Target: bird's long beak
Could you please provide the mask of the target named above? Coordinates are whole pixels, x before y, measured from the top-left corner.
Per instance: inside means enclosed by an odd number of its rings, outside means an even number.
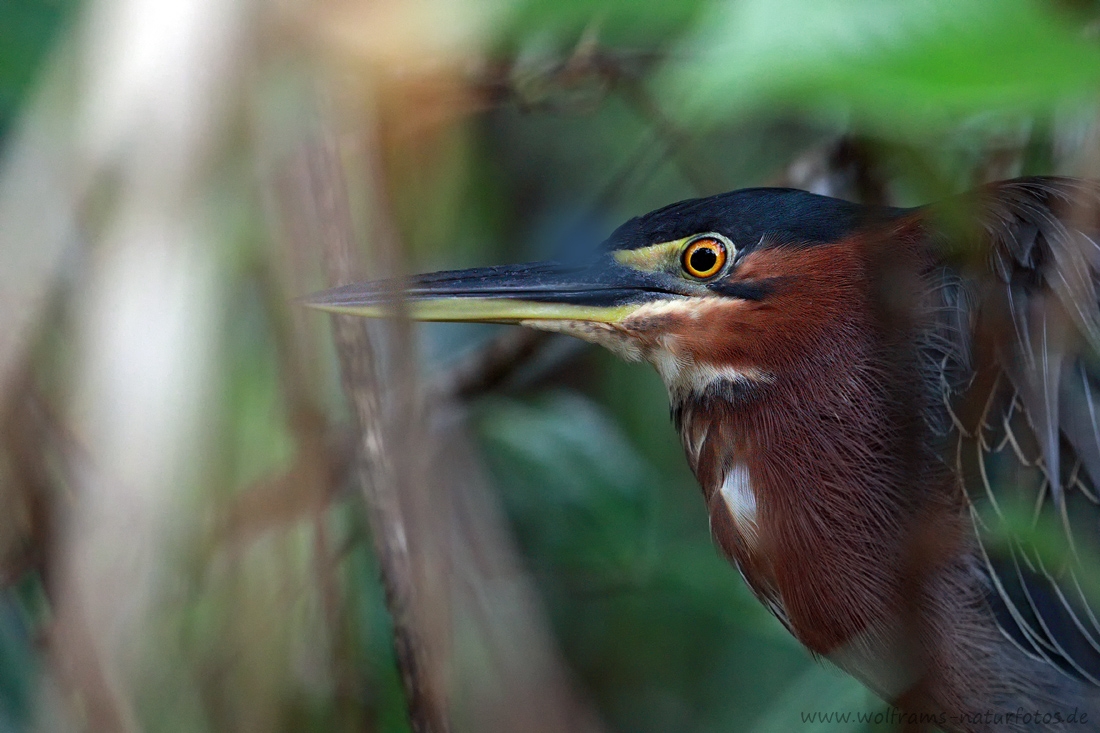
[[[670,297],[659,275],[624,266],[608,256],[591,265],[578,267],[546,262],[439,272],[415,276],[404,280],[387,280],[348,285],[316,294],[304,300],[307,305],[330,312],[380,318],[402,314],[415,320],[514,323],[525,321],[558,320],[612,323],[620,321],[645,302]]]

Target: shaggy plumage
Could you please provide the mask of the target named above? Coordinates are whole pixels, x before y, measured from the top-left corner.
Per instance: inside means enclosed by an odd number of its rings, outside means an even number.
[[[1005,182],[939,206],[912,210],[868,210],[799,192],[754,190],[668,207],[627,225],[609,241],[610,248],[645,246],[694,227],[726,233],[738,246],[737,261],[721,285],[766,285],[767,295],[755,300],[703,297],[625,319],[620,331],[664,375],[686,455],[704,491],[715,539],[756,594],[812,652],[830,657],[913,716],[959,732],[1100,729],[1100,631],[1096,610],[1100,554],[1100,398],[1095,373],[1100,331],[1096,291],[1100,197],[1093,183],[1047,178]],[[787,215],[774,239],[765,227],[721,224],[728,210],[756,223],[755,207]],[[731,472],[750,514],[728,501]],[[662,223],[687,211],[702,223]],[[1045,553],[1036,551],[1033,525],[1044,531]]]

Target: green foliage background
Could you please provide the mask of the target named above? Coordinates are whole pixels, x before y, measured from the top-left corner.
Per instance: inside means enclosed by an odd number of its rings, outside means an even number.
[[[463,122],[448,173],[420,186],[415,161],[398,162],[396,206],[417,270],[543,258],[567,236],[598,239],[623,219],[681,198],[773,182],[805,151],[847,135],[873,151],[875,171],[896,203],[917,203],[982,182],[996,160],[998,173],[1094,173],[1100,80],[1099,8],[1093,3],[957,0],[745,0],[722,2],[647,0],[518,0],[504,11],[491,39],[492,54],[517,59],[517,99]],[[687,470],[668,416],[664,389],[652,371],[591,350],[557,346],[528,372],[470,405],[469,420],[568,665],[611,729],[640,732],[887,730],[871,723],[806,725],[800,714],[817,710],[880,712],[885,707],[856,682],[808,656],[758,603],[712,545],[698,488]],[[230,582],[196,551],[177,606],[165,612],[159,649],[166,657],[198,659],[193,670],[154,663],[140,713],[149,731],[236,730],[232,720],[219,716],[218,696],[267,689],[281,730],[407,730],[375,565],[353,500],[343,500],[331,509],[331,529],[350,547],[340,570],[350,608],[340,637],[364,684],[347,700],[328,687],[301,685],[287,669],[309,604],[278,588],[289,566],[308,576],[309,528],[292,525],[259,541]],[[256,273],[267,235],[261,212],[247,209],[226,214],[242,220],[222,262],[232,316],[224,324],[220,413],[211,417],[210,482],[193,501],[224,500],[263,476],[285,469],[293,452],[275,360],[275,325]],[[0,4],[0,141],[10,129],[54,47],[82,8],[75,0],[3,0]],[[27,575],[0,595],[0,732],[30,730],[42,661],[35,638],[48,615],[39,578]],[[545,82],[544,65],[570,56],[581,37],[595,33],[601,48],[661,52],[662,58],[644,69],[640,82],[678,132],[674,140],[620,88],[562,88]],[[427,326],[419,330],[427,375],[499,332],[489,327]],[[246,649],[220,647],[228,629],[262,620],[272,606],[285,613],[249,632],[266,640]],[[194,677],[213,674],[223,682],[214,694]],[[62,359],[59,346],[45,349],[44,361]],[[338,391],[332,379],[332,410],[340,414]]]

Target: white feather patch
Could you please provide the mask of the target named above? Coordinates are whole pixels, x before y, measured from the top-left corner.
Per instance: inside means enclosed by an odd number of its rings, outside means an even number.
[[[775,380],[768,372],[752,367],[734,367],[695,362],[689,358],[678,357],[675,348],[667,348],[647,354],[646,358],[655,365],[665,384],[673,401],[682,401],[693,395],[703,395],[711,386],[725,382],[735,384],[769,383]]]
[[[737,527],[744,537],[751,542],[756,539],[757,531],[757,500],[751,484],[751,480],[748,469],[744,464],[738,463],[733,466],[726,475],[721,485],[720,490],[727,507]]]

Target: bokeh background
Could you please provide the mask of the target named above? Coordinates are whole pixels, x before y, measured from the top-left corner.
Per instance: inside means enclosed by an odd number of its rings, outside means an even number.
[[[712,545],[700,492],[686,468],[657,375],[574,342],[485,325],[343,325],[334,333],[328,316],[307,311],[294,299],[342,279],[534,259],[597,243],[620,221],[673,201],[753,185],[791,185],[866,202],[914,206],[999,178],[1042,173],[1100,176],[1100,2],[1003,0],[0,0],[0,731],[406,731],[410,726],[399,664],[412,664],[419,701],[462,731],[888,731],[889,724],[861,720],[807,723],[807,712],[881,713],[886,707],[852,679],[809,657],[753,597]]]

